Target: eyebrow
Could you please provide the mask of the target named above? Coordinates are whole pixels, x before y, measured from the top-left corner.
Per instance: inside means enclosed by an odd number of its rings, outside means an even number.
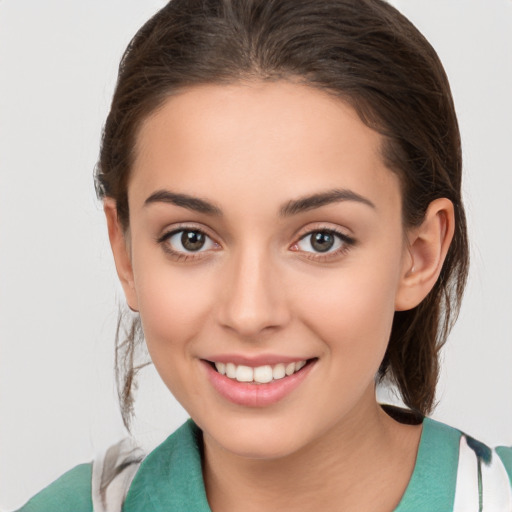
[[[346,201],[353,201],[364,204],[376,210],[375,204],[368,199],[348,189],[333,189],[328,191],[315,194],[303,197],[296,200],[292,200],[285,204],[280,210],[280,215],[285,217],[293,215],[334,203]]]
[[[372,201],[348,189],[333,189],[323,192],[314,194],[309,196],[305,196],[295,200],[291,200],[281,207],[280,212],[280,216],[287,217],[334,203],[346,201],[352,201],[364,204],[374,209],[377,209]],[[166,203],[171,204],[204,214],[219,216],[223,215],[222,210],[214,204],[206,200],[186,194],[172,192],[168,190],[158,190],[150,195],[144,202],[144,207],[154,203]]]
[[[213,204],[203,199],[185,194],[172,192],[167,190],[159,190],[150,195],[144,202],[144,206],[147,206],[151,204],[161,202],[171,204],[201,213],[218,216],[222,216],[222,212],[220,208]]]

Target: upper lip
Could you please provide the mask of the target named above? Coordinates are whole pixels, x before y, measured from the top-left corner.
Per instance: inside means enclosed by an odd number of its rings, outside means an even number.
[[[210,362],[231,363],[238,365],[242,365],[250,367],[256,367],[268,365],[273,366],[280,363],[287,364],[294,362],[305,361],[312,358],[308,357],[290,356],[271,354],[266,354],[250,356],[239,354],[217,354],[219,355],[214,355],[203,358],[205,360]]]

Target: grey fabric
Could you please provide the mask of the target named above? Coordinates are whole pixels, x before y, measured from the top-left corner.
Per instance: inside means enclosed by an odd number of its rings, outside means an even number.
[[[129,438],[125,438],[116,444],[108,448],[105,453],[98,457],[93,461],[92,472],[92,499],[94,512],[121,512],[123,503],[131,483],[145,455],[143,451],[136,445],[133,439]]]

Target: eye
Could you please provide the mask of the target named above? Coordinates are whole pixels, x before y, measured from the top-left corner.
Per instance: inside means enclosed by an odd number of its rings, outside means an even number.
[[[217,247],[217,245],[210,237],[200,230],[194,229],[182,229],[164,235],[159,241],[165,244],[167,250],[172,253],[182,253],[186,254],[202,252]]]
[[[296,249],[302,251],[312,253],[329,254],[341,252],[349,246],[354,244],[354,240],[346,235],[332,230],[317,230],[308,233],[299,240],[295,245]]]

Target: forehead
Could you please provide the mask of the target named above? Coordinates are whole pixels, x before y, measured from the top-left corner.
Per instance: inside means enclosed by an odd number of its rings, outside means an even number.
[[[129,187],[130,201],[140,202],[156,189],[165,187],[191,194],[201,191],[210,197],[227,193],[237,197],[249,196],[256,190],[265,190],[280,201],[329,188],[345,188],[372,196],[372,201],[388,188],[396,195],[398,189],[397,176],[385,167],[381,154],[382,137],[362,122],[353,108],[341,100],[323,91],[304,85],[280,81],[271,83],[255,82],[226,85],[205,85],[193,87],[170,98],[142,124],[137,137],[136,155]]]

